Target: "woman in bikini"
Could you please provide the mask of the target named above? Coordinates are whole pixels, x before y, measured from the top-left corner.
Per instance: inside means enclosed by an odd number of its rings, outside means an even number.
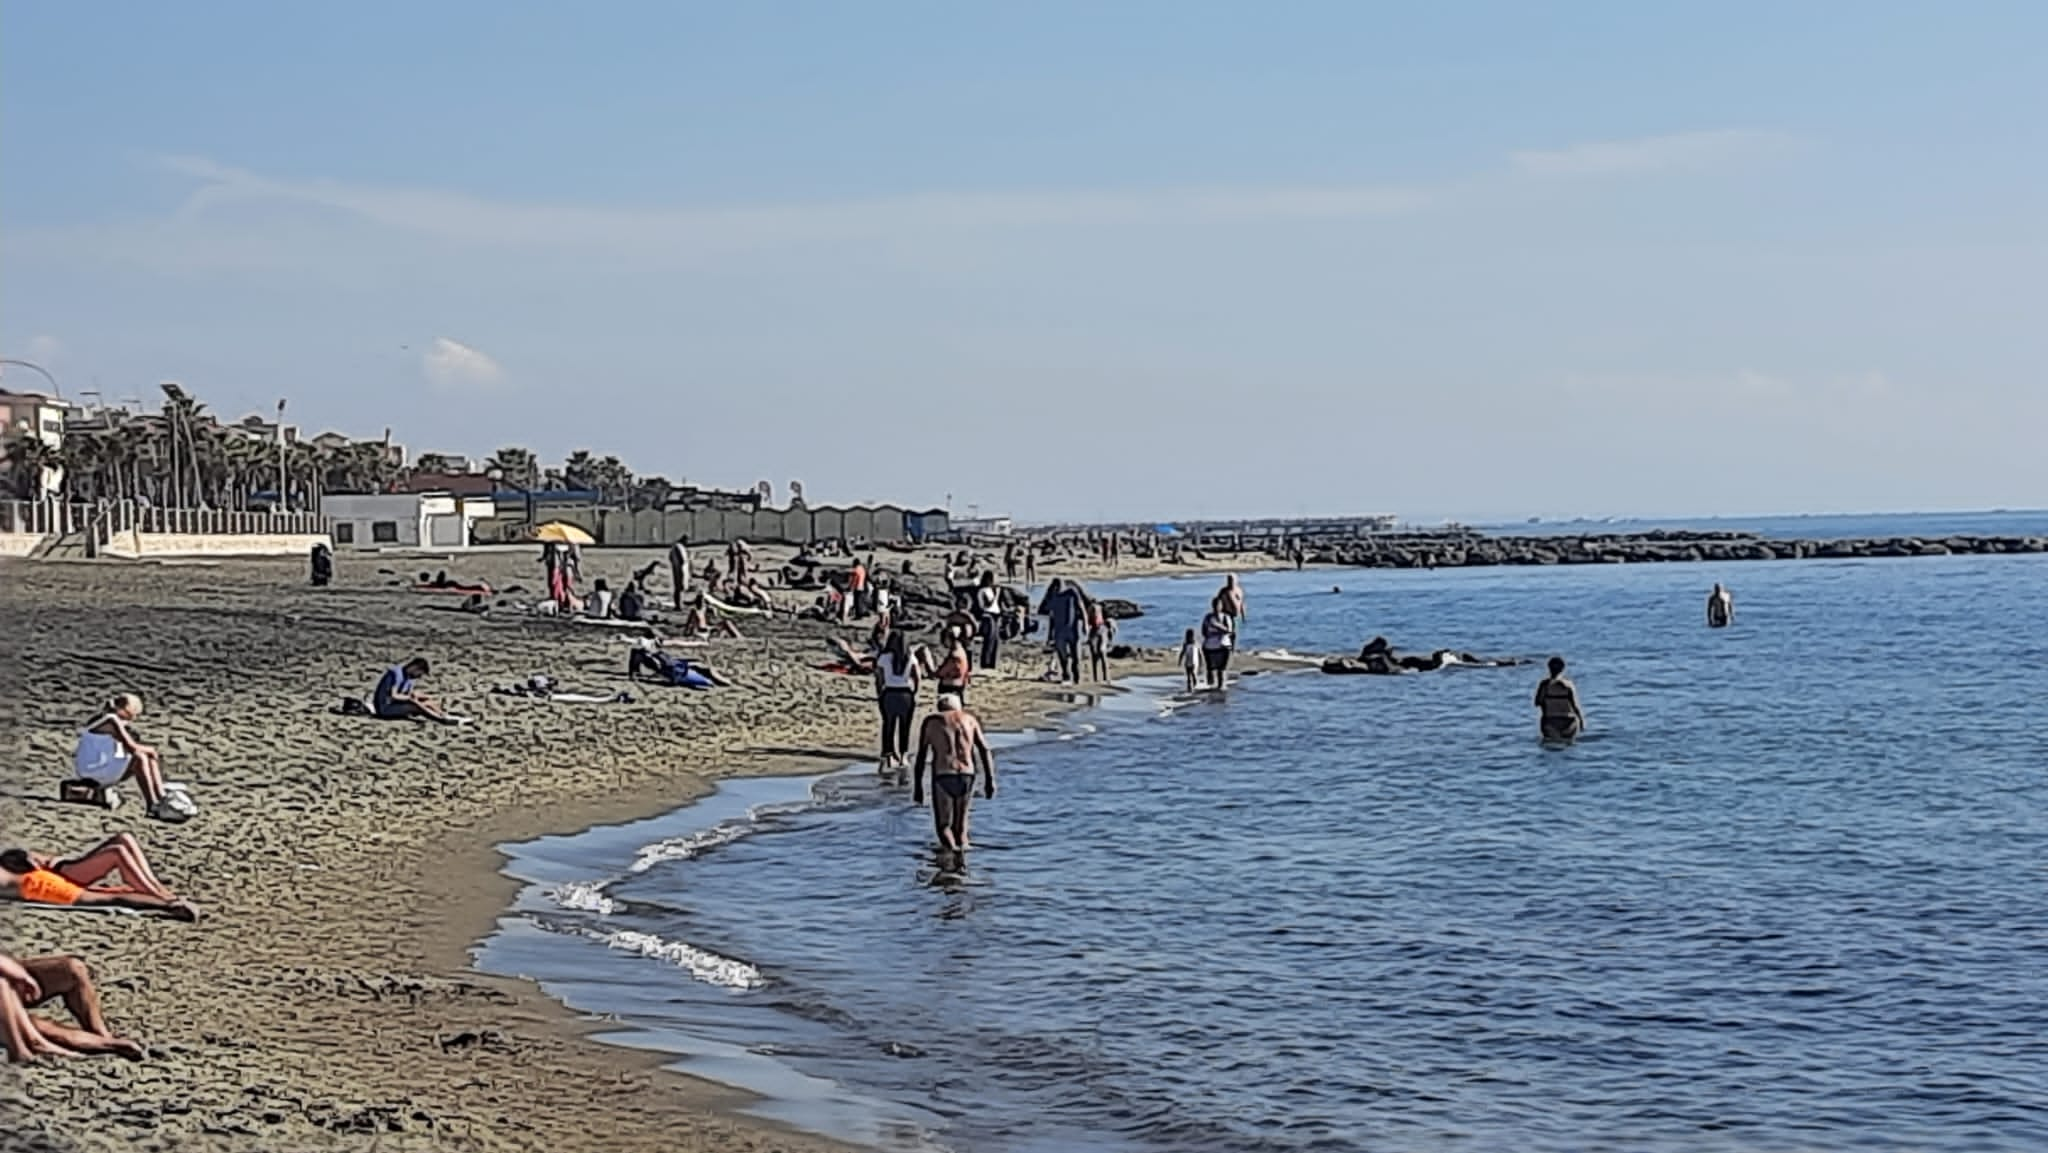
[[[199,916],[190,904],[171,895],[140,860],[139,847],[117,846],[110,840],[78,860],[62,862],[15,847],[0,852],[0,896],[11,897],[27,903],[86,908],[122,908],[164,913],[174,919],[194,921]],[[116,871],[120,871],[126,887],[101,886],[97,884]]]

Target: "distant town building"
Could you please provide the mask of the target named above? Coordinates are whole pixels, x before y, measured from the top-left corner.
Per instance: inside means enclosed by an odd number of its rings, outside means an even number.
[[[372,549],[440,548],[467,549],[475,537],[475,523],[496,516],[495,502],[488,496],[462,496],[444,491],[433,493],[408,493],[361,495],[328,495],[321,501],[321,512],[331,520],[331,537],[338,548]]]
[[[1012,535],[1014,528],[1012,518],[1004,516],[962,518],[951,521],[951,530],[964,535],[982,535],[1005,536]]]
[[[48,446],[53,457],[62,452],[69,405],[65,401],[42,393],[18,392],[0,389],[0,418],[4,418],[4,436],[0,436],[0,457],[10,451],[9,445],[18,438],[31,435]],[[42,470],[42,496],[53,496],[62,490],[64,477],[61,467],[47,466]]]

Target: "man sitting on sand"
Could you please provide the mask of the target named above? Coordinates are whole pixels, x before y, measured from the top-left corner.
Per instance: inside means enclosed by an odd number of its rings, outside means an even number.
[[[97,993],[84,962],[72,956],[48,956],[20,959],[0,953],[0,1040],[10,1063],[28,1063],[44,1057],[67,1057],[109,1053],[140,1061],[146,1054],[141,1044],[112,1034],[101,1014]],[[27,1010],[60,997],[79,1026],[67,1026],[31,1014]]]
[[[938,711],[925,719],[920,729],[919,748],[913,772],[913,803],[924,804],[924,777],[928,764],[933,772],[932,807],[936,833],[942,850],[953,855],[958,868],[958,855],[971,846],[968,837],[968,815],[976,766],[985,770],[983,797],[994,798],[996,787],[993,753],[978,720],[963,708],[960,698],[950,693],[938,696]]]
[[[57,862],[18,847],[0,851],[0,896],[28,903],[87,908],[124,908],[165,913],[176,920],[195,921],[198,913],[186,902],[133,889],[93,888],[75,881],[58,872]],[[104,878],[111,867],[94,880]]]
[[[387,670],[380,679],[373,693],[373,712],[379,719],[396,720],[425,720],[445,724],[455,723],[451,718],[416,690],[416,682],[430,674],[430,664],[424,657],[413,657],[401,665]]]
[[[1567,664],[1563,658],[1554,656],[1548,660],[1548,675],[1536,688],[1533,704],[1540,710],[1540,731],[1544,741],[1564,743],[1574,740],[1584,729],[1585,723],[1573,683],[1563,676]]]

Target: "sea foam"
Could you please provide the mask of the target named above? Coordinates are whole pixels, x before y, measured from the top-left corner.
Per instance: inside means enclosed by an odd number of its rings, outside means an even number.
[[[744,962],[716,954],[679,941],[670,941],[649,933],[625,930],[606,933],[586,930],[587,935],[604,943],[608,948],[625,951],[668,962],[686,970],[694,978],[710,984],[737,989],[755,989],[766,985],[765,979],[757,968]]]

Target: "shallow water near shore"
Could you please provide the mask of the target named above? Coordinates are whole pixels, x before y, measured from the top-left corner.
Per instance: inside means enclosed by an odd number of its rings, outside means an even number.
[[[1591,727],[1576,747],[1547,751],[1533,737],[1533,668],[1459,668],[1398,678],[1267,675],[1242,679],[1226,699],[1181,702],[1151,684],[1004,751],[1001,795],[975,807],[975,850],[962,883],[933,875],[928,817],[864,772],[730,783],[705,802],[653,820],[515,847],[512,873],[533,882],[478,964],[532,976],[574,1008],[621,1018],[620,1041],[678,1053],[681,1069],[763,1091],[762,1114],[881,1147],[998,1150],[1623,1149],[2048,1148],[2048,558],[2015,556],[1668,566],[1254,574],[1246,643],[1263,650],[1350,651],[1376,633],[1404,648],[1571,658]],[[1125,639],[1165,644],[1194,622],[1213,580],[1124,581],[1115,591],[1148,607]],[[1719,579],[1737,596],[1733,629],[1703,628],[1703,595]]]

